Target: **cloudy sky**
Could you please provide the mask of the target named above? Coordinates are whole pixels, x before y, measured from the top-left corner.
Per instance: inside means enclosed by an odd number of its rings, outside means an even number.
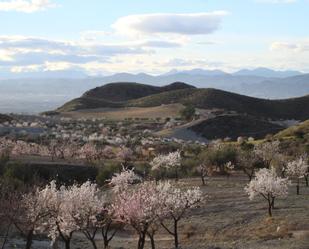
[[[291,69],[309,72],[309,35],[308,31],[309,21],[309,0],[152,0],[4,0],[0,0],[0,74],[9,73],[18,75],[25,72],[80,71],[92,75],[105,75],[117,72],[147,73],[158,74],[173,69],[179,70],[196,68],[213,69],[221,69],[231,72],[243,68],[268,67],[281,70]]]

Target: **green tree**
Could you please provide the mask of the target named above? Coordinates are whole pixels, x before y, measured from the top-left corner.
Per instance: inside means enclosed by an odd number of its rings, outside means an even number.
[[[180,112],[181,117],[186,120],[189,121],[193,119],[196,112],[195,107],[192,105],[187,105],[189,106],[184,107]]]

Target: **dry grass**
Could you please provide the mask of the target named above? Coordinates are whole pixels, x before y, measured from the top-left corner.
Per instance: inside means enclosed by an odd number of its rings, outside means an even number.
[[[169,117],[174,118],[178,117],[180,111],[184,106],[180,104],[168,104],[170,105],[165,105],[154,107],[137,107],[115,108],[105,108],[91,109],[71,112],[63,113],[62,115],[67,117],[78,118],[103,118],[111,120],[122,120],[131,118],[132,119],[136,118],[143,119],[154,119],[159,117],[161,118],[165,118]]]

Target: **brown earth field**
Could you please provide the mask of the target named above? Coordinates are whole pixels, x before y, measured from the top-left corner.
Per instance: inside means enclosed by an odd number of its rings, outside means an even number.
[[[180,223],[180,241],[182,249],[309,249],[309,188],[305,187],[303,182],[301,188],[301,195],[297,196],[295,186],[291,186],[287,199],[277,199],[275,205],[276,207],[273,213],[273,218],[269,218],[267,214],[266,203],[261,197],[251,201],[243,190],[248,181],[246,177],[238,173],[229,177],[212,177],[207,180],[207,186],[201,187],[207,198],[199,207],[189,212],[186,216]],[[136,248],[137,240],[136,236],[130,227],[127,227],[114,238],[111,243],[111,249],[127,249]],[[173,241],[171,237],[161,229],[156,236],[156,248],[161,249],[168,249],[173,248]],[[77,249],[92,248],[90,244],[85,240],[82,234],[77,233],[73,235],[72,248]],[[5,248],[24,248],[23,240],[18,239],[11,239]],[[42,239],[34,242],[33,249],[37,249],[50,248],[49,241]],[[196,186],[201,184],[199,179],[185,179],[180,182],[185,186]],[[99,234],[97,235],[99,248],[103,248]],[[148,241],[145,248],[151,248]]]
[[[161,118],[165,118],[169,117],[174,118],[178,117],[180,111],[184,106],[180,104],[170,104],[154,107],[135,107],[113,108],[104,108],[90,109],[77,111],[65,112],[60,114],[65,117],[78,118],[103,118],[111,120],[116,120],[133,119],[137,118],[141,119],[145,118],[150,119],[154,119],[159,117]]]

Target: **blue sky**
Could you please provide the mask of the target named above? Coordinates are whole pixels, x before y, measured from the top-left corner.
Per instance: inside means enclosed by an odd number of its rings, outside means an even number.
[[[309,20],[309,0],[158,0],[154,1],[138,0],[25,0],[0,0],[0,72],[19,74],[26,72],[34,72],[76,70],[92,75],[119,72],[142,72],[158,74],[175,68],[181,70],[195,68],[215,69],[219,68],[228,71],[233,71],[243,68],[268,67],[280,70],[294,69],[309,73],[309,61],[307,60],[309,52],[309,36],[308,32]]]

